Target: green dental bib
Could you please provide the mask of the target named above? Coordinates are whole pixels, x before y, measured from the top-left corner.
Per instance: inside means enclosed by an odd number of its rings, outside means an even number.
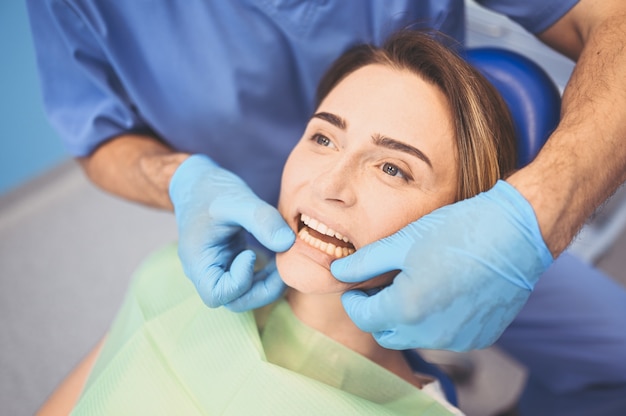
[[[328,414],[349,415],[451,415],[449,411],[432,397],[353,351],[302,324],[292,313],[284,299],[258,313],[266,313],[261,336],[253,313],[233,313],[224,308],[210,309],[203,304],[192,285],[184,275],[177,256],[176,247],[172,245],[154,254],[138,271],[126,300],[115,321],[73,414],[136,415],[312,415]]]

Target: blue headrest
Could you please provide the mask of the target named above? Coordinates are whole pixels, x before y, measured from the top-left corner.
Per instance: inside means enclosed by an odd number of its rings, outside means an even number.
[[[518,141],[518,167],[522,167],[531,161],[536,155],[559,122],[561,97],[558,89],[552,80],[543,69],[529,59],[517,53],[508,50],[497,48],[475,48],[466,51],[466,58],[472,64],[496,87],[506,102],[513,117]]]

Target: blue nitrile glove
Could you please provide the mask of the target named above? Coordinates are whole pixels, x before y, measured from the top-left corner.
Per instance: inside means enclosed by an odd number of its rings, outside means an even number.
[[[260,307],[273,301],[283,293],[285,287],[276,270],[275,263],[271,262],[262,270],[254,274],[255,252],[246,249],[245,229],[249,232],[263,245],[272,251],[279,252],[287,250],[295,241],[295,236],[276,209],[256,196],[250,188],[236,175],[220,167],[204,155],[194,155],[185,160],[176,170],[170,182],[169,191],[175,212],[179,235],[178,251],[185,273],[192,281],[205,304],[211,307],[225,306],[232,310],[239,311]]]
[[[335,277],[346,282],[359,282],[391,270],[401,270],[391,285],[370,296],[360,291],[348,291],[342,298],[346,311],[359,328],[372,333],[381,346],[396,349],[420,348],[462,351],[490,346],[498,338],[524,305],[540,275],[547,269],[553,259],[542,238],[533,209],[521,194],[505,181],[499,181],[492,189],[477,196],[434,211],[390,236],[362,248],[352,255],[332,262],[331,271]]]

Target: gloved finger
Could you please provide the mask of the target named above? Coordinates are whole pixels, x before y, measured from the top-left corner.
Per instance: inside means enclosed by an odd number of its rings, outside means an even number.
[[[440,311],[436,311],[428,310],[428,316],[424,316],[418,324],[412,323],[405,324],[401,323],[397,323],[391,328],[376,332],[372,334],[379,345],[389,349],[407,349],[407,345],[412,345],[426,349],[435,349],[458,350],[453,346],[457,346],[456,340],[458,337],[460,323]]]
[[[390,288],[386,288],[372,296],[369,296],[363,292],[358,290],[348,291],[342,295],[342,303],[351,320],[363,331],[373,333],[385,331],[390,329],[390,323],[396,322],[400,322],[399,317],[400,313],[401,303],[390,295]]]
[[[231,201],[220,201],[215,203],[211,208],[211,212],[218,218],[227,218],[233,224],[237,224],[245,229],[250,233],[264,246],[270,250],[276,252],[281,252],[285,251],[291,247],[295,241],[295,234],[287,224],[276,208],[263,201],[251,193],[250,195],[234,203]]]
[[[211,264],[204,275],[200,277],[196,284],[196,288],[198,292],[207,306],[214,307],[225,305],[238,298],[251,288],[253,281],[253,272],[256,255],[252,250],[244,250],[235,257],[230,266],[230,270],[225,271],[223,267],[217,264]]]
[[[395,328],[378,332],[372,334],[378,344],[385,348],[399,350],[407,349],[406,344],[419,345],[419,348],[430,349],[442,349],[455,350],[450,348],[442,348],[442,346],[448,346],[453,341],[445,337],[433,338],[434,335],[438,335],[440,331],[434,332],[428,331],[420,332],[421,328],[412,327],[412,326],[397,325]],[[439,342],[432,342],[435,338]]]
[[[398,328],[377,332],[372,334],[377,343],[383,347],[389,349],[396,349],[398,350],[405,349],[404,344],[406,343],[406,339]],[[417,341],[419,346],[423,345],[421,342]],[[427,348],[426,346],[421,348]],[[400,340],[399,342],[396,340]]]
[[[194,228],[189,227],[179,232],[178,254],[186,274],[198,288],[201,280],[209,280],[216,281],[223,273],[229,269],[236,255],[244,250],[246,246],[245,234],[241,228],[229,226],[217,226],[209,230],[199,227]]]
[[[237,299],[225,305],[230,310],[236,312],[240,312],[261,307],[273,302],[280,297],[286,288],[286,286],[282,280],[274,265],[273,269],[266,267],[255,275],[254,282],[250,290]]]
[[[361,248],[351,255],[331,262],[331,272],[334,277],[341,281],[348,283],[362,282],[390,271],[397,270],[401,270],[407,253],[401,247],[395,250],[394,245],[400,245],[394,242],[396,235],[394,235],[365,246]]]

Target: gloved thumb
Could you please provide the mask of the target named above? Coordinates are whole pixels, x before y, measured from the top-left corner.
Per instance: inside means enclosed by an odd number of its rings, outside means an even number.
[[[393,247],[397,245],[399,236],[395,235],[376,241],[361,248],[351,255],[334,261],[331,265],[331,272],[336,279],[348,283],[353,283],[365,281],[390,271],[397,270],[401,270],[406,256],[406,250],[400,249]]]
[[[270,250],[276,252],[283,252],[287,250],[294,244],[296,236],[277,210],[272,206],[260,200],[259,202],[251,212],[253,214],[246,219],[242,219],[241,225],[259,241],[264,246]]]

